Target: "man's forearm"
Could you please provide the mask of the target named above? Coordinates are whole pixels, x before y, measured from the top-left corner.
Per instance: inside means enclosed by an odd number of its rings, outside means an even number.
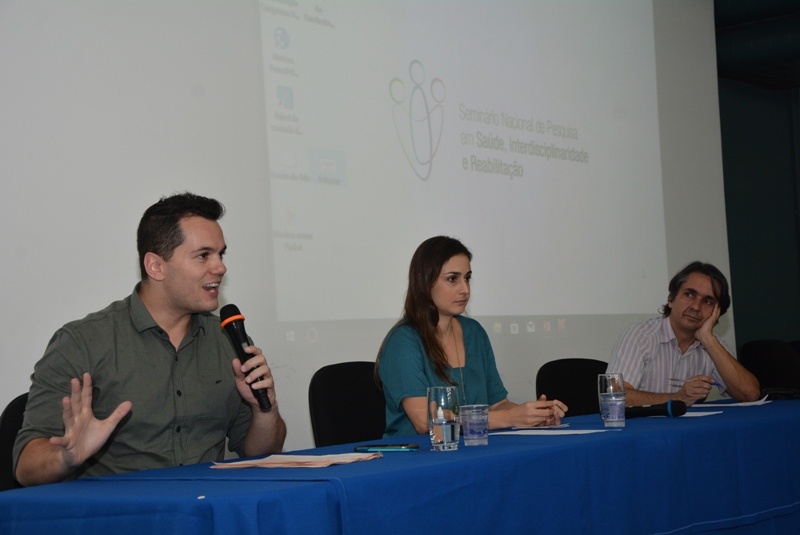
[[[716,336],[704,341],[700,340],[704,348],[710,357],[725,384],[728,394],[740,401],[754,401],[760,397],[760,386],[756,377],[734,358],[716,338]]]
[[[64,461],[63,448],[52,445],[47,438],[36,438],[28,442],[20,454],[15,473],[16,479],[24,486],[31,486],[61,481],[68,477],[72,471]]]
[[[279,412],[277,405],[273,405],[272,410],[265,412],[256,411],[245,438],[243,448],[246,456],[266,455],[272,453],[277,453],[282,450],[286,435],[286,425]]]
[[[626,406],[637,406],[650,405],[664,403],[671,399],[679,399],[676,393],[658,393],[636,390],[626,383]]]

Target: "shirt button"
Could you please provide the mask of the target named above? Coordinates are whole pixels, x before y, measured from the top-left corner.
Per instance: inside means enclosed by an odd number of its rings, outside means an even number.
[[[181,432],[181,426],[179,426],[176,428],[176,432],[179,433]]]
[[[178,390],[177,389],[177,394],[178,396],[182,396],[182,391]]]

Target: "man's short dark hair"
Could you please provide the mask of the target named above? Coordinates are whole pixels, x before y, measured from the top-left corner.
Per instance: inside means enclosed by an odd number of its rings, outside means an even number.
[[[720,315],[725,314],[731,304],[731,299],[727,280],[720,270],[711,264],[698,261],[694,261],[686,266],[672,278],[668,286],[669,292],[668,302],[662,306],[661,311],[664,317],[670,316],[671,308],[668,303],[673,300],[683,284],[691,273],[699,273],[707,276],[711,279],[712,287],[720,309]]]
[[[144,265],[144,257],[146,253],[151,252],[157,254],[165,260],[169,260],[177,247],[181,245],[184,239],[180,226],[180,222],[184,217],[197,216],[214,221],[219,220],[224,214],[225,210],[223,205],[217,200],[185,192],[167,197],[163,197],[145,211],[140,221],[137,232],[137,245],[139,257],[139,264],[142,280],[146,279],[147,275]]]

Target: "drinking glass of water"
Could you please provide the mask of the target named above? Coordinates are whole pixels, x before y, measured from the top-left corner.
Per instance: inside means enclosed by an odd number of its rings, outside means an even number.
[[[621,373],[606,373],[598,375],[598,392],[600,408],[600,414],[604,422],[605,427],[625,427],[625,391],[623,377]]]
[[[429,431],[433,451],[441,451],[456,450],[458,447],[460,428],[458,415],[459,409],[457,390],[455,386],[447,386],[443,387],[428,387],[427,392]]]

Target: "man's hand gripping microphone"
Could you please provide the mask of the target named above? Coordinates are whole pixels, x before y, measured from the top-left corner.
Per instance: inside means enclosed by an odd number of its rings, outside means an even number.
[[[251,345],[244,326],[244,317],[236,306],[231,303],[222,307],[220,311],[221,325],[227,332],[235,349],[237,357],[242,364],[252,356],[245,352],[244,348]],[[267,394],[267,389],[253,389],[254,395],[258,402],[261,409],[267,411],[271,409],[272,405]]]

